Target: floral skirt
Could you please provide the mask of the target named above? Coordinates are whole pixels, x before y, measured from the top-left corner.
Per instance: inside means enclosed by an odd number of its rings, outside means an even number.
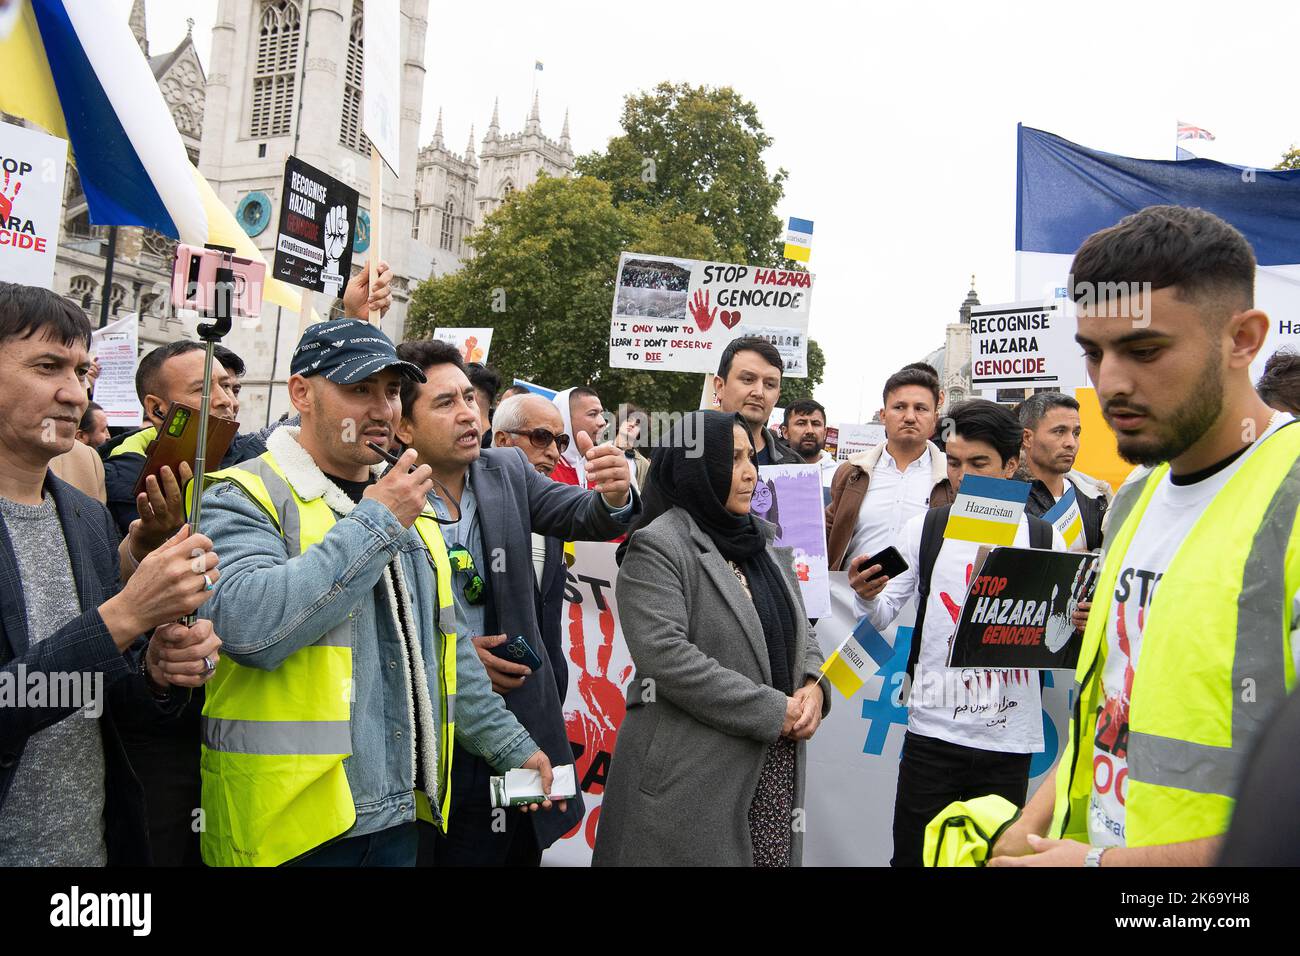
[[[788,867],[791,863],[793,836],[793,806],[794,802],[796,741],[784,737],[769,746],[748,815],[754,867]]]

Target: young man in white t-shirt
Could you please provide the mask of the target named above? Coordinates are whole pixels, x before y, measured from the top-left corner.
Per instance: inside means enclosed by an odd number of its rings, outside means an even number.
[[[1131,529],[1133,537],[1118,559],[1113,591],[1096,595],[1092,616],[1105,614],[1098,707],[1075,716],[1078,753],[1071,763],[1059,762],[1052,778],[1091,766],[1091,784],[1086,803],[1067,787],[1055,817],[1074,834],[1086,829],[1087,840],[1047,838],[1058,790],[1050,777],[996,845],[991,865],[1181,866],[1213,864],[1221,837],[1217,834],[1159,841],[1129,839],[1130,710],[1135,676],[1140,668],[1148,613],[1158,590],[1212,577],[1235,542],[1180,555],[1185,539],[1251,458],[1287,427],[1291,417],[1266,406],[1251,384],[1249,367],[1269,334],[1269,317],[1252,306],[1255,260],[1248,242],[1231,226],[1204,210],[1161,206],[1148,208],[1089,238],[1076,256],[1072,272],[1079,309],[1078,336],[1103,411],[1125,460],[1145,466],[1170,465],[1158,480],[1147,467],[1134,473],[1120,490],[1107,534],[1107,549]],[[1231,752],[1217,754],[1199,743],[1199,780],[1182,787],[1184,766],[1165,765],[1162,832],[1199,834],[1208,828],[1199,795],[1226,796],[1217,778],[1220,769],[1245,756],[1251,728],[1233,726]],[[1300,616],[1297,596],[1262,587],[1246,592],[1241,578],[1222,574],[1222,602],[1279,621],[1278,654],[1257,661],[1250,679],[1261,695],[1289,683],[1287,653],[1295,654]],[[1230,707],[1239,691],[1230,680],[1205,682],[1203,669],[1196,679],[1181,682],[1161,676],[1156,697],[1142,712],[1184,704],[1200,727]],[[1132,530],[1123,519],[1149,481],[1158,481]],[[1088,293],[1104,286],[1129,290],[1108,300]],[[1208,646],[1232,636],[1205,631],[1195,636]],[[1188,637],[1163,628],[1158,636],[1165,646]],[[1261,698],[1249,721],[1263,723],[1266,702]],[[1290,536],[1283,532],[1278,548],[1290,558]],[[1259,528],[1242,526],[1239,532],[1254,541]],[[1087,696],[1095,678],[1080,674]],[[1170,573],[1188,576],[1173,585]],[[1203,662],[1188,660],[1189,671]]]
[[[908,726],[901,757],[893,825],[894,847],[893,866],[921,866],[925,827],[938,813],[953,802],[997,793],[1020,807],[1025,803],[1032,754],[1044,750],[1040,678],[1037,671],[950,667],[946,665],[959,613],[972,577],[979,543],[944,539],[933,564],[925,606],[919,613],[908,670],[912,675]],[[949,482],[957,490],[965,473],[1008,479],[1017,472],[1023,428],[1010,410],[991,402],[975,399],[957,405],[949,412],[950,433],[945,446]],[[897,545],[909,568],[895,578],[873,577],[880,567],[851,569],[849,581],[859,596],[859,608],[879,630],[888,626],[907,603],[924,592],[921,575],[925,514],[908,520]],[[1054,550],[1066,550],[1063,538],[1041,519],[1022,514],[1013,546],[1031,547],[1031,538],[1050,541]],[[946,523],[945,507],[937,517]],[[1031,537],[1031,523],[1040,527]]]

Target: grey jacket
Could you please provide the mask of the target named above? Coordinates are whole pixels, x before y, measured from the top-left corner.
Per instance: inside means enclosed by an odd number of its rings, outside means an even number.
[[[785,715],[785,695],[771,686],[770,665],[759,618],[752,601],[712,541],[682,509],[673,508],[634,535],[619,573],[616,591],[623,632],[637,670],[627,690],[627,714],[620,730],[603,799],[593,865],[667,865],[752,866],[748,811],[769,746],[778,740]],[[769,545],[769,551],[785,579],[796,610],[796,687],[807,677],[818,678],[823,656],[806,618],[794,573],[792,551]],[[794,807],[803,807],[806,744],[797,747]],[[791,864],[801,863],[802,828],[796,824]],[[830,686],[823,681],[824,714],[829,710]]]

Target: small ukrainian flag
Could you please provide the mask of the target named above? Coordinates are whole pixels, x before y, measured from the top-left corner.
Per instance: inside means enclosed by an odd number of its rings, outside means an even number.
[[[854,630],[826,660],[820,670],[841,694],[851,699],[869,678],[877,672],[878,668],[893,656],[894,650],[865,615],[859,621]]]
[[[1077,547],[1082,535],[1082,520],[1075,487],[1067,481],[1067,488],[1065,493],[1055,506],[1043,515],[1043,519],[1050,522],[1061,534],[1069,550],[1084,550],[1083,546]]]
[[[1029,483],[977,475],[965,475],[962,480],[958,493],[951,507],[943,538],[969,541],[1000,546],[1013,545],[1030,490]]]
[[[788,229],[783,254],[787,258],[805,263],[809,261],[813,227],[813,221],[794,217],[790,217],[788,221]]]

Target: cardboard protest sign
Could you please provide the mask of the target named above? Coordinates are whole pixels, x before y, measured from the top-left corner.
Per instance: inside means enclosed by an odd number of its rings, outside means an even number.
[[[826,430],[826,436],[824,444],[824,450],[833,458],[838,460],[837,452],[839,444],[839,428],[832,426],[828,426]]]
[[[395,175],[401,175],[399,164],[401,107],[400,102],[400,72],[403,59],[400,53],[400,15],[399,0],[364,0],[363,19],[363,48],[362,121],[364,134]],[[371,196],[372,209],[380,204]]]
[[[143,421],[143,411],[137,395],[135,380],[138,361],[138,340],[139,314],[133,313],[121,317],[92,332],[91,356],[99,360],[101,368],[94,390],[94,401],[102,407],[109,427],[139,427]]]
[[[830,613],[827,549],[820,465],[816,464],[800,465],[761,465],[751,505],[752,513],[777,526],[776,545],[793,549],[795,575],[799,582],[806,614],[810,618],[817,618]]]
[[[350,273],[353,248],[353,232],[357,219],[358,192],[340,181],[290,155],[286,159],[277,239],[272,273],[275,278],[332,297],[339,295]]]
[[[1086,385],[1083,363],[1078,346],[1074,340],[1075,322],[1066,312],[1064,298],[1048,302],[1036,301],[972,307],[970,323],[971,335],[971,385],[974,390],[1006,388],[1057,388],[1063,391]]]
[[[1080,601],[1091,599],[1098,572],[1097,555],[1003,547],[993,549],[974,579],[962,607],[949,656],[948,666],[1005,669],[1074,669],[1080,652],[1082,635],[1076,631],[1071,618]]]
[[[851,456],[887,441],[883,423],[841,423],[837,431],[838,443],[836,453],[838,460],[845,461]]]
[[[742,330],[746,336],[754,336],[765,339],[773,345],[781,355],[783,362],[783,376],[793,378],[807,377],[807,337],[805,333],[797,329],[782,328],[765,326],[746,327]]]
[[[806,340],[813,279],[812,273],[646,255],[626,252],[620,258],[611,323],[609,359],[610,367],[716,373],[721,352],[733,338],[760,332],[792,341],[786,346],[784,375],[806,377]]]
[[[66,141],[38,131],[0,122],[0,280],[52,289],[59,232],[68,146]]]
[[[477,362],[485,364],[488,360],[488,353],[493,332],[493,328],[436,328],[433,335],[434,339],[447,342],[455,346],[460,352],[465,363]]]
[[[1031,487],[1029,483],[970,474],[963,477],[956,498],[951,507],[944,533],[945,538],[1005,546],[1013,544]]]

